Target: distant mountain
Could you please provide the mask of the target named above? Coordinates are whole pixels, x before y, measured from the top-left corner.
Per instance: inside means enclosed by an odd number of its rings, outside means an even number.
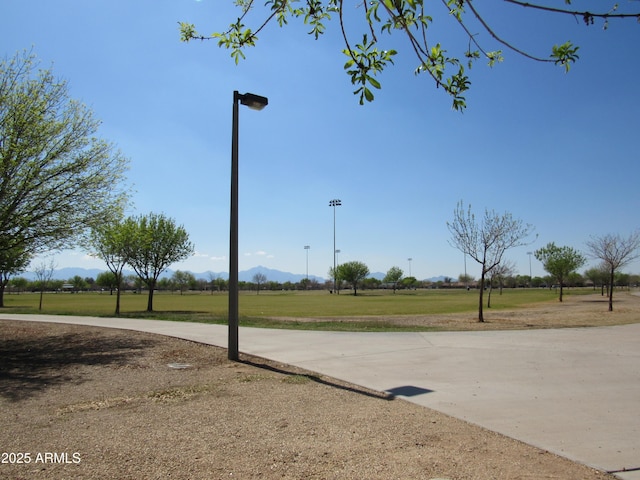
[[[72,278],[76,276],[80,276],[82,278],[95,278],[101,273],[107,270],[99,269],[92,269],[68,267],[54,270],[53,274],[52,279],[57,280],[67,280]],[[19,275],[29,280],[35,280],[36,276],[35,272],[25,272]]]
[[[247,270],[239,272],[239,280],[249,282],[253,281],[253,277],[258,273],[264,274],[267,280],[282,283],[289,282],[296,283],[306,278],[306,274],[296,274],[268,268],[263,266],[258,266]],[[92,269],[67,267],[60,269],[54,271],[53,279],[60,280],[67,280],[77,276],[84,278],[95,278],[107,269]],[[198,273],[194,272],[190,272],[198,279],[208,280],[218,278],[228,279],[228,272],[219,272],[207,271]],[[447,278],[451,278],[455,281],[457,277],[441,275],[425,279],[423,280],[433,282],[443,281]],[[368,276],[382,281],[387,274],[380,272],[373,272]],[[36,276],[34,272],[26,272],[21,275],[29,280],[35,280]],[[324,278],[312,275],[308,275],[311,280],[315,280],[321,283],[326,281]],[[175,270],[168,269],[161,276],[161,278],[172,276]],[[125,271],[124,275],[135,275],[134,271]]]
[[[439,281],[444,281],[446,277],[447,278],[452,278],[455,282],[458,278],[456,277],[441,275],[442,276],[437,276],[424,279],[422,281],[435,283]],[[370,273],[369,277],[375,278],[381,281],[383,281],[386,275],[385,273],[379,272],[373,272],[375,273]]]
[[[306,278],[306,274],[296,274],[288,272],[284,272],[277,270],[261,266],[257,266],[245,271],[239,272],[239,280],[251,282],[257,273],[263,273],[268,281],[274,281],[280,283],[288,282],[296,283]],[[309,279],[318,281],[319,282],[324,282],[325,278],[318,277],[313,275],[309,275]]]
[[[245,271],[240,271],[238,276],[240,281],[244,281],[251,282],[255,274],[260,273],[264,274],[267,280],[282,283],[288,282],[296,283],[306,278],[306,275],[280,271],[261,266],[257,266]],[[68,267],[55,270],[52,278],[56,280],[67,280],[77,276],[84,278],[95,278],[101,273],[107,271],[106,269],[92,269]],[[207,271],[198,273],[194,272],[190,272],[198,279],[210,280],[212,278],[222,278],[226,280],[229,276],[227,272],[219,272]],[[36,280],[35,272],[24,272],[21,276],[30,280]],[[167,269],[161,276],[161,278],[172,276],[175,270]],[[324,278],[318,277],[313,275],[309,275],[309,279],[324,282]],[[124,275],[136,275],[133,271],[124,270]]]
[[[453,279],[451,280],[456,282],[458,277],[441,275],[442,276],[438,276],[425,279],[425,281],[429,281],[434,283],[436,282],[443,281],[447,278]]]

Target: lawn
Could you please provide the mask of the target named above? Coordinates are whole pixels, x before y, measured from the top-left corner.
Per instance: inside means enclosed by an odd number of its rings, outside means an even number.
[[[376,329],[399,329],[380,322],[380,317],[385,317],[474,312],[478,306],[478,292],[462,290],[429,290],[397,291],[378,290],[364,291],[356,296],[347,291],[337,295],[322,291],[301,292],[297,291],[270,292],[241,292],[239,299],[241,325],[247,326],[334,329],[371,329],[374,323]],[[178,321],[196,321],[212,323],[226,323],[228,300],[227,293],[175,293],[157,292],[154,296],[154,313],[146,313],[147,293],[138,294],[127,292],[121,297],[121,316],[155,318]],[[113,316],[116,297],[107,293],[48,293],[44,295],[42,312],[38,312],[39,294],[5,294],[5,313],[35,313],[68,315]],[[554,290],[536,289],[508,289],[501,294],[495,289],[491,295],[492,311],[520,309],[535,304],[557,301],[557,294]],[[357,327],[348,321],[348,317],[378,317],[368,326],[360,321]],[[568,296],[594,292],[591,289],[567,289]],[[311,324],[293,321],[297,318],[313,318],[317,320]]]

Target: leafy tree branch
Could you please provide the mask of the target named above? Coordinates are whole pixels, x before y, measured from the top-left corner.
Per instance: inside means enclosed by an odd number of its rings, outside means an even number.
[[[474,25],[479,24],[491,39],[507,49],[531,60],[559,65],[567,72],[578,59],[579,47],[568,41],[552,45],[548,57],[537,55],[517,46],[513,41],[499,35],[490,14],[482,13],[480,7],[489,8],[473,0],[440,0],[444,9],[438,12],[454,19],[467,39],[468,47],[461,52],[451,54],[443,44],[430,38],[429,27],[433,24],[436,7],[421,0],[370,0],[363,3],[355,15],[361,15],[365,31],[357,34],[347,34],[345,0],[269,0],[261,7],[257,7],[254,0],[235,0],[239,13],[237,19],[225,30],[208,35],[199,34],[193,23],[179,22],[182,41],[217,39],[219,46],[231,50],[231,56],[236,63],[245,58],[245,50],[256,45],[258,34],[274,21],[281,27],[288,25],[290,19],[300,18],[304,24],[312,27],[307,33],[317,40],[326,32],[326,25],[333,20],[331,15],[337,15],[344,46],[343,53],[349,57],[344,68],[356,88],[353,93],[359,96],[360,105],[374,100],[373,91],[382,88],[379,76],[392,62],[398,51],[382,47],[384,42],[377,34],[382,33],[401,35],[408,43],[408,47],[417,61],[416,74],[426,73],[438,88],[442,88],[452,99],[452,107],[462,112],[466,107],[465,93],[472,85],[468,73],[477,60],[484,59],[490,67],[504,60],[502,51],[486,48],[479,35],[471,32]],[[640,20],[640,11],[622,12],[617,3],[604,10],[595,12],[556,7],[552,2],[532,3],[516,0],[503,0],[504,3],[554,15],[567,15],[582,19],[586,26],[593,25],[596,19],[602,19],[606,30],[610,18]],[[251,14],[257,11],[256,29],[248,28]],[[565,5],[571,5],[571,0],[565,0]],[[363,39],[357,43],[353,37]]]

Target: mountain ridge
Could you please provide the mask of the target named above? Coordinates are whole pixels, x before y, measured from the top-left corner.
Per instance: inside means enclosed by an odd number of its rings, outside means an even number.
[[[256,274],[260,273],[265,275],[267,281],[272,281],[282,283],[289,282],[296,283],[301,281],[306,278],[306,274],[297,274],[273,269],[259,265],[246,270],[240,271],[238,274],[239,281],[251,282]],[[65,268],[55,269],[52,278],[56,280],[68,280],[76,276],[84,278],[95,278],[101,273],[108,271],[107,269],[72,267],[63,267]],[[191,273],[198,279],[203,279],[208,281],[218,278],[228,279],[228,272],[215,272],[210,270],[202,272],[195,272],[188,270],[181,270]],[[161,274],[160,278],[171,277],[177,270],[168,269]],[[368,276],[380,280],[384,278],[385,274],[381,272],[373,272]],[[434,282],[443,281],[446,276],[442,275],[425,279],[423,280]],[[29,280],[35,280],[36,276],[34,272],[25,272],[21,275]],[[325,278],[313,275],[309,275],[308,279],[317,281],[322,283],[328,280]],[[125,270],[124,275],[135,275],[135,271]]]

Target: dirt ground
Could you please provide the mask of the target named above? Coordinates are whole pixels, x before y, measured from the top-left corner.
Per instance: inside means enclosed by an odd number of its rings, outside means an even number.
[[[120,330],[58,324],[0,321],[0,479],[385,479],[609,479],[613,477],[495,433],[414,404],[285,365],[245,356],[237,363],[226,360],[226,350],[162,336]],[[621,293],[611,315],[599,296],[573,297],[562,305],[546,305],[516,312],[486,315],[490,329],[497,321],[541,327],[640,321],[640,297]],[[469,323],[469,316],[446,316],[447,324]]]

